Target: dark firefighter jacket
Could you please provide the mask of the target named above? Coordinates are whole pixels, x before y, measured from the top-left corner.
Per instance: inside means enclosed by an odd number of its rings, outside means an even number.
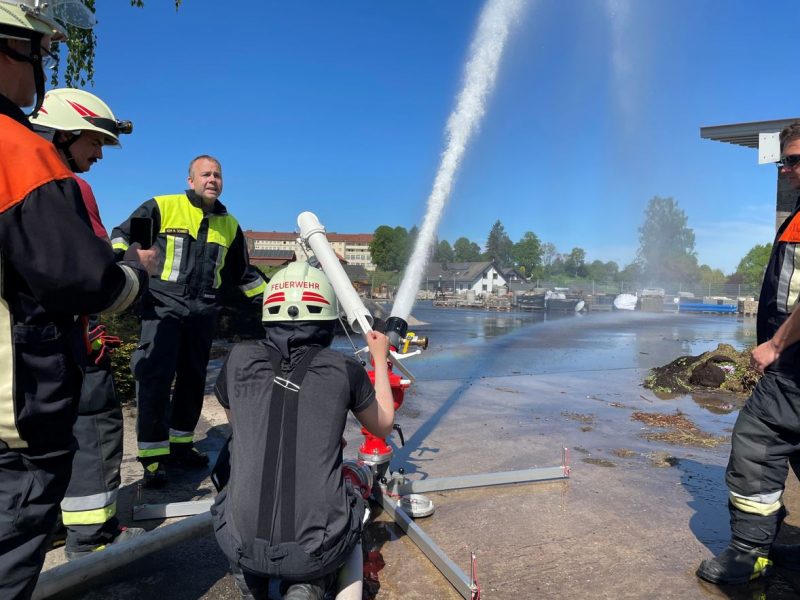
[[[180,317],[217,311],[221,285],[230,283],[237,286],[247,297],[259,302],[266,286],[260,272],[249,264],[249,257],[243,234],[236,220],[218,199],[210,213],[204,214],[199,199],[192,190],[187,190],[184,194],[157,196],[145,202],[123,223],[113,230],[111,241],[115,252],[124,252],[130,244],[131,218],[152,218],[155,246],[159,251],[158,271],[150,280],[150,293],[157,316],[172,314]]]
[[[77,183],[51,143],[33,133],[23,113],[5,97],[0,96],[0,448],[18,449],[32,455],[54,454],[71,450],[73,424],[79,399],[86,348],[78,315],[121,310],[133,301],[147,285],[147,273],[137,264],[117,263],[109,244],[94,234]]]
[[[800,197],[792,213],[778,229],[764,277],[759,302],[757,320],[757,340],[759,344],[771,339],[781,325],[788,317],[800,297]],[[768,368],[782,373],[800,376],[800,343],[795,343],[782,351],[778,359]]]

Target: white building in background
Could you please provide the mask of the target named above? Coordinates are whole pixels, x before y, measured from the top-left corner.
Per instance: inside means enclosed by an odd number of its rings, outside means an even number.
[[[349,265],[362,267],[368,271],[374,271],[376,267],[372,260],[369,246],[374,236],[370,234],[351,234],[325,233],[330,245],[336,254]],[[305,253],[298,241],[299,234],[295,232],[262,232],[247,230],[244,234],[249,251],[293,251],[298,258],[305,258]]]
[[[429,263],[425,279],[419,289],[434,292],[465,294],[470,291],[474,292],[477,298],[492,294],[505,294],[508,290],[508,283],[498,267],[491,261],[481,261],[483,262],[445,263]]]

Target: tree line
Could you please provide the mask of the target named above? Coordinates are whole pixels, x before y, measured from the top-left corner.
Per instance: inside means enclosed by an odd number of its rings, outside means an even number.
[[[515,268],[525,279],[583,279],[607,282],[614,281],[637,282],[647,285],[657,285],[670,282],[683,282],[687,284],[740,284],[759,287],[772,246],[768,243],[752,247],[740,261],[734,273],[728,275],[705,264],[700,264],[695,249],[695,233],[688,225],[688,217],[674,199],[655,196],[648,203],[642,224],[638,229],[639,246],[635,259],[629,264],[622,267],[613,261],[589,260],[584,248],[576,247],[567,252],[560,252],[553,243],[543,241],[532,231],[526,231],[517,242],[512,241],[499,219],[490,228],[483,247],[466,237],[459,237],[452,245],[446,240],[438,240],[432,250],[431,261],[442,263],[493,261],[499,266],[508,269]],[[373,260],[379,271],[400,271],[404,269],[416,241],[418,231],[415,226],[408,230],[399,226],[380,225],[375,231],[370,248]]]

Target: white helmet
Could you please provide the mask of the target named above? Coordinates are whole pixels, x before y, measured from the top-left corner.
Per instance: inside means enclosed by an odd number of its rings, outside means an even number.
[[[36,129],[46,128],[59,131],[75,133],[77,135],[84,131],[94,131],[105,135],[105,145],[120,146],[119,135],[131,133],[133,128],[131,121],[123,121],[117,120],[110,108],[98,97],[88,92],[72,88],[58,88],[46,93],[41,107],[36,115],[32,116],[30,120]]]
[[[33,70],[36,100],[33,110],[28,116],[35,114],[40,107],[44,94],[45,84],[44,65],[53,58],[48,49],[42,46],[43,36],[51,36],[52,41],[64,41],[66,37],[66,25],[89,29],[95,24],[94,15],[81,0],[0,0],[0,51],[15,61],[29,63]],[[9,44],[9,40],[29,41],[30,49],[28,53],[20,52]]]
[[[281,322],[327,320],[338,319],[338,304],[332,286],[323,272],[311,266],[306,262],[293,262],[273,276],[267,284],[263,302],[262,322]]]
[[[15,37],[14,32],[7,29],[9,27],[37,32],[42,35],[51,35],[54,41],[63,41],[66,37],[66,24],[85,29],[91,29],[96,22],[93,14],[81,0],[0,0],[0,37]]]

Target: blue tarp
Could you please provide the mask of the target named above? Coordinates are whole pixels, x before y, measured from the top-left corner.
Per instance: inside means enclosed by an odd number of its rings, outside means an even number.
[[[729,313],[737,313],[737,306],[735,305],[695,303],[691,303],[681,302],[679,305],[679,312],[706,312]]]

